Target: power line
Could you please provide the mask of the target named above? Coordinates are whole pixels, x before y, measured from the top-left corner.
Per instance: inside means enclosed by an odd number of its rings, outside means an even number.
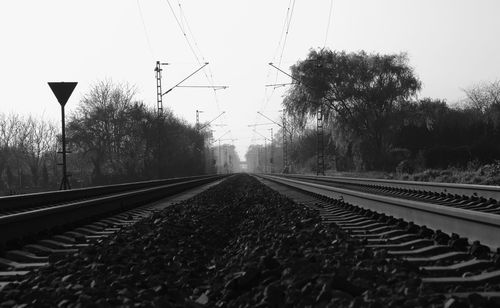
[[[326,31],[325,38],[323,46],[326,47],[326,45],[328,37],[329,31],[331,20],[332,13],[333,7],[333,0],[331,0],[330,5],[329,15],[328,18],[327,29]]]
[[[282,59],[286,45],[287,40],[291,23],[293,15],[295,4],[295,0],[293,0],[293,1],[289,17],[287,27],[285,34],[285,37],[284,37],[282,49],[279,60],[279,66],[281,66]]]
[[[272,58],[273,62],[275,60],[278,53],[280,49],[282,41],[285,31],[287,23],[287,19],[288,21],[290,11],[291,3],[294,0],[289,0],[289,4],[286,13],[279,39],[278,44]]]
[[[143,28],[147,42],[148,47],[152,58],[154,58],[154,54],[150,40],[145,22],[142,10],[140,4],[139,0],[136,1],[138,8],[139,14],[142,22]]]
[[[281,46],[281,51],[280,55],[278,59],[278,66],[281,66],[282,61],[290,28],[294,10],[295,4],[295,0],[290,0],[288,5],[286,14],[281,33],[277,48],[273,57],[273,62],[276,58],[276,55]],[[264,95],[265,95],[265,99],[262,106],[261,110],[264,110],[271,99],[275,92],[276,88],[273,88],[268,96],[267,94],[268,92],[266,88]],[[278,72],[276,72],[273,84],[277,84],[278,76]],[[269,69],[266,80],[270,74]]]
[[[199,65],[201,62],[192,45],[184,29],[171,4],[169,0],[166,0],[171,12],[174,17],[176,21],[178,26],[182,33],[192,53],[196,59]]]
[[[202,62],[207,62],[200,49],[197,43],[188,21],[181,4],[179,1],[177,1],[179,9],[179,19],[177,16],[169,0],[167,0],[170,10],[176,21],[188,45],[190,50],[200,66]],[[212,86],[215,84],[212,71],[209,67],[208,69],[209,73],[208,75],[205,69],[203,69],[203,72],[209,84]],[[213,93],[217,109],[220,113],[221,108],[220,107],[219,100],[216,92],[214,88]],[[188,36],[188,32],[191,39],[191,41]],[[185,24],[185,27],[182,25]]]

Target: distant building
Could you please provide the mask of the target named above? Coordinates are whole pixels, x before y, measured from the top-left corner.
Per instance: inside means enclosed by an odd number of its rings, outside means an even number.
[[[240,168],[242,172],[248,172],[248,166],[246,161],[241,161],[240,164]]]

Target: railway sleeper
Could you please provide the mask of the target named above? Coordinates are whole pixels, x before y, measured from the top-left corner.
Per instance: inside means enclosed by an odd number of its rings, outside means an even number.
[[[402,251],[410,249],[411,250],[415,250],[419,248],[432,246],[434,243],[433,241],[426,239],[414,239],[409,241],[400,243],[389,244],[371,245],[367,245],[368,248],[383,249],[391,250],[392,251]]]
[[[469,287],[483,285],[487,283],[496,283],[500,282],[500,270],[495,270],[497,271],[488,272],[470,276],[466,277],[438,277],[422,278],[422,283],[430,285],[434,284],[447,285],[458,285],[466,287]]]
[[[402,260],[417,267],[420,271],[425,286],[441,286],[436,291],[449,297],[450,289],[445,289],[446,284],[458,286],[454,290],[459,290],[459,287],[476,287],[483,286],[487,283],[495,283],[500,282],[500,249],[495,253],[491,253],[490,249],[478,242],[469,243],[468,239],[455,234],[450,235],[438,230],[432,230],[424,226],[420,226],[380,213],[362,208],[345,202],[341,199],[334,199],[330,198],[323,207],[326,211],[320,211],[326,223],[335,223],[351,237],[368,243],[367,248],[376,249],[375,253]],[[412,192],[420,202],[425,199],[431,202],[446,201],[448,206],[462,207],[466,209],[481,209],[485,211],[495,211],[499,203],[495,200],[442,193]],[[371,224],[366,221],[361,224],[360,216],[385,224],[374,228],[365,228]],[[500,292],[490,292],[489,296],[500,297]],[[291,187],[295,191],[304,192],[304,189]],[[470,296],[473,292],[464,292],[464,296]],[[307,194],[314,197],[319,194]],[[399,191],[401,195],[407,193]],[[395,196],[394,192],[389,194]]]
[[[367,239],[367,243],[375,245],[376,244],[397,244],[402,243],[406,241],[414,240],[418,238],[418,236],[414,234],[403,234],[401,235],[388,238],[371,238]]]
[[[49,258],[50,261],[54,260],[54,261],[66,256],[70,254],[77,253],[79,249],[69,249],[51,248],[43,245],[37,244],[30,244],[24,246],[23,249],[29,252],[31,252],[37,255],[50,257]]]
[[[489,261],[485,260],[472,259],[467,261],[448,265],[446,266],[422,266],[421,270],[425,272],[427,275],[435,277],[442,276],[462,276],[465,272],[479,271],[477,270],[483,271],[488,269],[492,267],[493,263]]]
[[[416,265],[422,266],[430,264],[440,264],[467,260],[471,259],[470,254],[463,252],[451,251],[440,254],[434,255],[427,257],[404,257],[403,259],[407,261]]]
[[[6,252],[5,257],[7,259],[15,262],[22,263],[32,263],[48,264],[49,260],[50,259],[46,256],[40,256],[27,251],[19,250],[13,250]]]
[[[16,281],[17,281],[23,278],[21,277],[24,276],[30,272],[28,271],[1,271],[0,274],[0,281],[4,282],[9,281],[9,282]]]
[[[3,258],[0,258],[0,269],[3,270],[26,270],[30,269],[43,267],[48,265],[48,262],[29,263],[19,262],[18,262]]]
[[[5,270],[4,272],[0,271],[0,291],[7,285],[12,282],[22,279],[22,275],[27,274],[30,270],[46,266],[50,263],[78,252],[82,248],[88,247],[94,242],[99,241],[110,236],[125,227],[132,225],[170,205],[172,202],[184,200],[208,188],[211,185],[206,185],[192,191],[187,191],[157,203],[147,204],[134,209],[130,209],[122,213],[114,214],[114,216],[103,218],[98,221],[92,222],[65,232],[61,234],[52,235],[47,239],[40,240],[34,244],[29,244],[22,247],[22,250],[9,250],[5,252],[3,257],[0,257],[0,270]]]

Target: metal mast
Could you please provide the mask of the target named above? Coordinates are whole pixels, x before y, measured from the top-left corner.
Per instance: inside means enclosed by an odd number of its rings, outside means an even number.
[[[286,116],[286,111],[287,110],[283,109],[282,121],[282,125],[283,153],[283,173],[288,173],[288,144],[286,136],[287,131]]]
[[[203,112],[204,111],[198,110],[196,110],[196,129],[199,130],[200,130],[199,114]]]
[[[321,106],[317,113],[317,175],[325,175],[324,170],[324,139],[323,116],[322,109]]]
[[[273,173],[273,168],[274,164],[273,157],[273,128],[268,129],[270,130],[271,137],[270,142],[270,173]]]
[[[162,78],[161,74],[162,70],[160,61],[156,61],[156,65],[155,70],[156,74],[156,78],[157,98],[157,107],[158,115],[161,115],[163,110],[162,95],[163,97],[162,93],[161,78]]]

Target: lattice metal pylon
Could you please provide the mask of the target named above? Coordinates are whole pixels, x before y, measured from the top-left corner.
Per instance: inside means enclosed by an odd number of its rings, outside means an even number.
[[[200,127],[199,116],[200,111],[198,110],[196,110],[196,128],[198,131]]]
[[[286,136],[287,132],[286,112],[287,111],[283,110],[282,121],[282,128],[283,148],[283,173],[288,173],[288,144]]]
[[[157,164],[158,178],[161,179],[163,175],[162,172],[162,165],[161,161],[162,153],[162,141],[161,143],[162,135],[162,125],[161,121],[163,108],[162,97],[163,96],[162,91],[161,80],[162,76],[161,74],[162,70],[160,61],[156,61],[156,65],[155,70],[156,74],[157,98],[157,104],[158,126],[158,143]]]
[[[273,128],[270,128],[270,136],[271,134],[270,143],[270,161],[269,159],[270,165],[270,173],[273,173],[274,171],[274,164],[273,141]]]
[[[317,175],[325,175],[324,170],[324,126],[323,128],[324,121],[323,116],[322,109],[320,108],[317,113]]]
[[[155,70],[156,74],[156,78],[157,96],[157,108],[159,116],[161,113],[162,115],[163,108],[162,97],[161,74],[162,70],[160,61],[157,61],[156,64]]]

